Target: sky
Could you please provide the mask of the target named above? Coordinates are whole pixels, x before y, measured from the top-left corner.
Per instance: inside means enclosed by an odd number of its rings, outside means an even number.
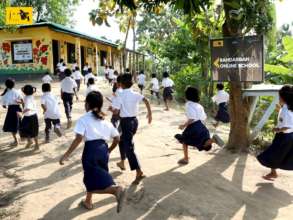
[[[74,29],[79,31],[90,35],[99,37],[104,36],[108,39],[112,40],[114,42],[119,39],[122,40],[124,39],[125,35],[124,33],[120,33],[119,27],[113,19],[110,20],[111,28],[104,25],[100,26],[99,25],[93,26],[89,19],[88,13],[93,9],[98,8],[98,0],[82,0],[76,10],[73,19],[75,20],[75,24]],[[277,20],[277,26],[279,27],[285,23],[289,23],[293,22],[293,0],[281,0],[283,1],[276,0]],[[132,32],[130,32],[127,44],[127,47],[132,48]]]

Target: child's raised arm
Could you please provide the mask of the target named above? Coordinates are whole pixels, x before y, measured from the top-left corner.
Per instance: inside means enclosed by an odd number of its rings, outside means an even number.
[[[71,145],[64,155],[61,157],[60,162],[59,160],[60,165],[64,165],[64,162],[70,155],[78,146],[82,141],[83,140],[83,136],[79,134],[76,134],[76,136]]]
[[[145,104],[148,112],[147,116],[148,120],[148,123],[151,124],[152,120],[152,114],[151,107],[149,101],[145,98],[144,97],[143,101]]]

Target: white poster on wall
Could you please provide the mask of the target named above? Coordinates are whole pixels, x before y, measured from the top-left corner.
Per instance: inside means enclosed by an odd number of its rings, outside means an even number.
[[[28,42],[21,42],[17,43],[14,43],[13,45],[13,49],[14,61],[19,62],[24,62],[31,61],[33,59],[32,50],[32,43]]]

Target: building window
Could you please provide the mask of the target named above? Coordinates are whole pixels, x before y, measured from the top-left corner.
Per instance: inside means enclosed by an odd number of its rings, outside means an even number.
[[[102,66],[106,66],[107,64],[107,52],[106,51],[102,51],[101,49],[100,54],[101,67]]]
[[[67,63],[75,63],[75,44],[67,43]]]
[[[32,40],[25,40],[21,41],[15,41],[11,42],[12,50],[12,63],[14,64],[29,63],[33,63],[33,55]]]

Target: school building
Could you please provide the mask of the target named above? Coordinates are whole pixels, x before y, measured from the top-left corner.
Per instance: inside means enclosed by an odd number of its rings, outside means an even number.
[[[62,57],[69,68],[70,68],[76,59],[81,69],[87,62],[92,68],[94,73],[101,74],[103,73],[105,65],[112,65],[115,70],[122,71],[123,55],[123,49],[119,49],[119,45],[105,39],[91,36],[84,34],[64,26],[55,23],[47,22],[43,22],[30,25],[24,25],[20,26],[14,31],[10,31],[0,28],[0,78],[7,78],[7,76],[19,77],[25,79],[34,76],[42,75],[46,71],[54,73],[58,62]],[[127,50],[126,55],[126,67],[133,67],[134,71],[144,67],[144,55],[140,53]]]

